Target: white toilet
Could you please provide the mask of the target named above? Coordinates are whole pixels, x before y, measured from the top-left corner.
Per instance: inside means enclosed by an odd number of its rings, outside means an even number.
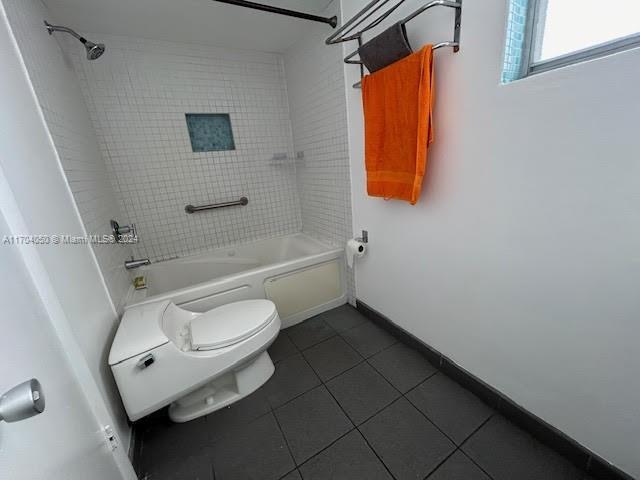
[[[134,421],[169,404],[169,417],[176,422],[185,422],[214,411],[232,403],[251,393],[265,383],[274,372],[274,366],[266,350],[279,334],[280,318],[273,302],[266,300],[246,300],[225,305],[203,313],[196,313],[185,310],[168,301],[137,306],[126,310],[116,333],[109,356],[109,362],[129,418]]]

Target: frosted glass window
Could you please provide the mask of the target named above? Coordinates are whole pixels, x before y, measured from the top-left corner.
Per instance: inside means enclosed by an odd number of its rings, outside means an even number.
[[[231,123],[229,114],[186,114],[186,120],[193,152],[198,152],[235,150],[235,146]]]

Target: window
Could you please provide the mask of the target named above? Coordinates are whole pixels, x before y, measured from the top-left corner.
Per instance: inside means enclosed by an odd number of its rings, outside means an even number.
[[[505,55],[502,81],[505,83],[537,73],[640,46],[640,0],[617,0],[613,2],[602,0],[510,0]]]

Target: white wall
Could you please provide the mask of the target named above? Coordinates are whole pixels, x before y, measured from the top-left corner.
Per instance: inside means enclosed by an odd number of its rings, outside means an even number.
[[[72,57],[124,216],[120,223],[136,222],[140,241],[134,248],[138,256],[161,260],[228,244],[299,231],[301,227],[293,161],[278,164],[270,161],[276,153],[285,153],[293,157],[290,123],[281,55],[114,36],[93,34],[88,36],[106,44],[106,53],[97,61],[87,62],[77,42],[69,43],[67,51]],[[230,113],[236,150],[216,152],[192,152],[184,113]],[[244,195],[249,198],[249,206],[188,215],[183,211],[186,204],[207,204],[237,199]]]
[[[3,65],[2,112],[0,116],[0,166],[13,193],[15,203],[22,218],[19,229],[12,229],[14,234],[33,235],[58,233],[81,236],[86,233],[62,167],[61,155],[45,122],[44,112],[36,102],[35,92],[22,69],[27,65],[16,63],[25,60],[15,52],[12,40],[2,42]],[[33,247],[53,288],[52,294],[61,307],[66,329],[70,330],[81,352],[76,359],[84,362],[91,373],[90,381],[95,382],[104,400],[108,412],[101,420],[114,426],[124,445],[128,443],[130,430],[106,359],[118,319],[92,249],[87,245],[46,245]],[[44,13],[38,0],[21,1],[3,0],[3,5],[8,11],[8,20],[13,32],[19,32],[25,39],[30,31],[42,50],[46,52],[50,45],[56,45],[54,40],[46,35],[40,39],[36,26],[42,22]],[[93,407],[103,399],[92,399]],[[26,42],[34,48],[35,42]],[[73,366],[82,370],[82,364]],[[55,83],[56,79],[52,74],[51,80]]]
[[[35,377],[41,382],[46,403],[44,412],[33,418],[16,423],[0,422],[0,469],[3,478],[13,480],[27,479],[110,480],[129,478],[120,473],[105,439],[70,366],[63,347],[55,333],[19,254],[19,246],[4,246],[0,247],[0,302],[3,307],[2,328],[12,335],[0,335],[0,395],[16,385]],[[0,236],[12,234],[0,212]]]
[[[457,55],[446,49],[436,52],[437,89],[435,137],[422,196],[417,206],[366,196],[363,166],[361,92],[348,86],[358,79],[357,67],[346,65],[349,114],[354,230],[365,228],[370,232],[370,252],[357,268],[357,296],[362,300],[537,415],[632,475],[640,475],[640,396],[638,342],[640,331],[640,159],[638,72],[640,50],[630,51],[501,86],[500,80],[507,2],[465,0],[462,21],[462,50]],[[452,12],[427,13],[409,25],[409,36],[416,49],[423,43],[451,39]],[[341,2],[345,19],[364,6],[366,0]],[[408,1],[408,10],[421,2]]]
[[[286,79],[293,135],[294,151],[304,153],[304,158],[296,161],[297,183],[301,207],[302,230],[306,233],[337,246],[344,246],[347,240],[352,237],[351,200],[349,173],[348,139],[346,115],[346,101],[344,89],[344,70],[341,63],[341,50],[337,48],[327,48],[324,43],[328,30],[326,26],[309,23],[307,33],[284,56]],[[335,0],[322,13],[323,17],[339,14],[339,2]],[[350,296],[354,293],[353,273],[348,272]]]
[[[48,126],[86,230],[91,234],[102,235],[111,235],[109,219],[122,217],[97,142],[96,136],[71,63],[64,55],[57,41],[68,39],[60,34],[50,37],[43,25],[44,20],[56,22],[44,5],[39,0],[3,0],[11,24]],[[130,276],[123,267],[123,262],[132,252],[127,245],[95,244],[92,248],[96,256],[114,304],[119,307],[131,283]],[[74,48],[84,51],[80,43],[74,40]]]

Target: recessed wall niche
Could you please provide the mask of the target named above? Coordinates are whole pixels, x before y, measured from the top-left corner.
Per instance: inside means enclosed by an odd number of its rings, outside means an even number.
[[[215,113],[217,114],[186,113],[186,120],[193,152],[223,151],[228,150],[235,150],[235,146],[232,128],[229,114]]]

